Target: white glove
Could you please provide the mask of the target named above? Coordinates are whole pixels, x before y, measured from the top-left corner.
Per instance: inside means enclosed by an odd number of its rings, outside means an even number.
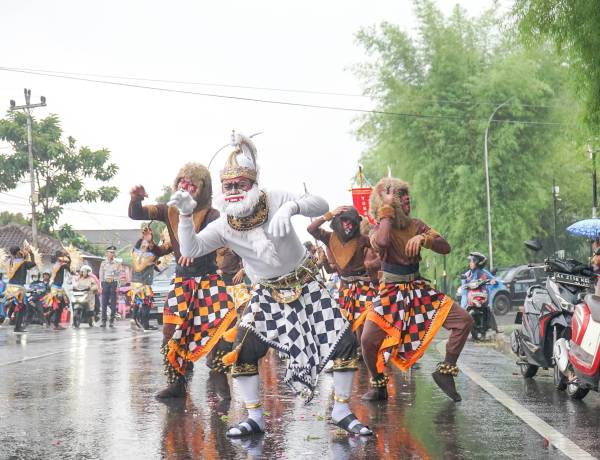
[[[169,202],[166,204],[169,206],[175,206],[179,210],[180,214],[192,214],[197,204],[196,202],[188,192],[184,190],[178,190],[171,196]]]
[[[274,237],[279,238],[286,236],[291,230],[291,216],[298,213],[299,207],[297,203],[292,201],[283,204],[274,215],[268,227],[268,233],[272,234]]]

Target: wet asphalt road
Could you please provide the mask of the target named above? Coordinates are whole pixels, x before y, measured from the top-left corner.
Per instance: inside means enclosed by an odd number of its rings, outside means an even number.
[[[355,413],[375,430],[376,436],[370,439],[356,439],[337,432],[327,421],[331,405],[332,377],[324,373],[319,383],[319,393],[310,405],[305,406],[278,382],[284,367],[275,355],[269,354],[262,366],[264,404],[267,415],[267,435],[244,441],[230,441],[225,436],[226,427],[244,416],[243,407],[234,390],[232,401],[220,399],[224,382],[210,376],[202,360],[197,364],[189,399],[167,405],[157,401],[153,396],[165,384],[159,350],[161,332],[133,332],[123,321],[113,330],[95,328],[54,332],[31,325],[28,334],[16,335],[8,327],[0,327],[0,459],[44,459],[65,458],[88,459],[167,459],[324,458],[338,459],[455,458],[566,458],[563,454],[461,372],[457,381],[464,400],[458,404],[451,402],[437,389],[430,376],[440,356],[433,345],[416,369],[406,376],[394,370],[388,403],[367,404],[354,397],[352,405]],[[523,381],[512,357],[496,351],[491,345],[469,343],[462,358],[463,362],[589,453],[600,457],[600,398],[593,392],[582,402],[573,401],[553,389],[551,373],[543,372],[533,380]],[[355,396],[367,390],[368,376],[363,367],[355,376]]]

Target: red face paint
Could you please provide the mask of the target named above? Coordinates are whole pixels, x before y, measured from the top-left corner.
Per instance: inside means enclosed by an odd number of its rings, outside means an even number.
[[[247,192],[252,189],[253,183],[252,181],[248,179],[243,177],[228,179],[222,181],[222,189],[224,196],[225,201],[230,202],[237,202],[242,201],[245,197]]]
[[[179,190],[183,190],[187,191],[193,196],[197,192],[198,188],[197,186],[192,183],[189,179],[185,178],[184,178],[179,181],[178,188]]]

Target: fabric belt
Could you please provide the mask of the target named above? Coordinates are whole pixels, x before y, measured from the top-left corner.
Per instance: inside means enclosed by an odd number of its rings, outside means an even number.
[[[343,276],[340,277],[341,280],[347,283],[357,282],[360,281],[365,282],[369,282],[372,280],[371,279],[368,275],[364,274],[364,275]]]
[[[311,256],[307,256],[302,261],[298,267],[294,271],[282,276],[278,278],[259,280],[257,284],[273,289],[292,289],[303,285],[314,278],[318,271],[316,259]]]
[[[107,278],[101,282],[106,283],[112,284],[110,283],[116,283],[116,280],[112,278]]]
[[[400,265],[383,262],[381,267],[381,271],[396,275],[408,275],[419,272],[419,263],[408,265]]]
[[[287,304],[295,301],[300,297],[304,285],[311,281],[316,279],[318,272],[317,259],[307,254],[297,268],[292,272],[278,278],[261,280],[257,281],[259,285],[270,290],[273,297],[277,302]]]
[[[204,264],[200,266],[196,265],[184,266],[178,264],[176,265],[175,276],[178,277],[191,278],[200,277],[216,273],[217,269],[213,264]]]
[[[403,274],[401,275],[384,271],[383,271],[380,278],[382,283],[406,283],[414,281],[418,279],[422,279],[421,275],[417,272],[408,274]]]

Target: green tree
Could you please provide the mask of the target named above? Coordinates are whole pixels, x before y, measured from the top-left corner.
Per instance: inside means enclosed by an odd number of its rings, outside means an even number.
[[[161,203],[166,204],[169,200],[171,196],[173,193],[172,187],[169,185],[163,185],[162,189],[161,190],[161,195],[156,198],[157,203]]]
[[[79,147],[72,136],[63,141],[63,132],[57,115],[51,115],[39,121],[34,120],[33,128],[35,180],[40,212],[36,214],[40,230],[47,232],[51,231],[57,223],[65,205],[70,203],[93,202],[101,201],[110,202],[117,196],[119,191],[116,186],[100,185],[94,188],[86,184],[92,182],[102,184],[111,180],[117,174],[118,166],[110,161],[110,153],[107,149],[93,150],[88,147]],[[5,119],[0,120],[0,139],[10,143],[15,152],[0,154],[0,191],[5,191],[16,187],[19,182],[28,177],[28,161],[26,116],[19,112],[10,112]]]
[[[600,125],[600,55],[598,51],[600,47],[600,31],[597,26],[600,22],[600,0],[516,0],[512,11],[519,31],[526,42],[532,44],[538,44],[550,39],[555,45],[560,54],[565,57],[567,64],[572,68],[577,79],[578,88],[585,102],[586,108],[585,118],[596,131]]]
[[[509,36],[503,35],[495,11],[491,10],[476,18],[469,18],[463,9],[456,7],[447,19],[429,0],[414,2],[418,25],[415,37],[388,23],[360,31],[357,38],[372,60],[357,67],[357,73],[364,83],[366,93],[376,101],[378,113],[369,114],[360,120],[356,135],[368,145],[362,160],[371,182],[386,174],[389,165],[393,174],[411,181],[415,213],[447,236],[454,249],[447,261],[450,273],[455,274],[465,267],[465,257],[472,249],[487,253],[487,239],[483,150],[483,134],[491,113],[501,102],[509,102],[497,112],[489,132],[489,151],[495,267],[524,262],[528,256],[521,242],[534,236],[547,238],[553,228],[545,224],[553,221],[551,187],[556,157],[567,152],[574,162],[570,167],[577,168],[586,160],[564,150],[563,137],[578,110],[571,93],[566,69],[552,51],[544,48],[524,49]],[[428,255],[423,265],[437,266],[440,274],[441,257]],[[555,172],[560,183],[567,173],[564,168]]]
[[[78,232],[69,224],[64,224],[55,232],[53,232],[54,236],[58,239],[65,245],[72,245],[78,248],[92,253],[98,255],[103,255],[103,250],[95,246],[82,234]]]
[[[21,213],[11,213],[7,211],[2,211],[4,212],[0,212],[0,226],[3,225],[14,223],[22,225],[29,225],[30,223],[28,219]]]

